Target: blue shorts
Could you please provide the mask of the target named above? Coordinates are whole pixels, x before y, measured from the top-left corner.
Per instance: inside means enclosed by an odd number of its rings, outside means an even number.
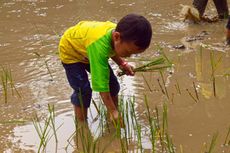
[[[66,64],[62,63],[65,70],[68,81],[70,85],[73,89],[74,90],[72,95],[71,96],[71,101],[73,105],[78,106],[82,106],[81,103],[82,102],[84,107],[87,108],[91,105],[90,104],[92,96],[92,90],[90,86],[90,82],[89,81],[87,72],[91,73],[90,72],[90,66],[89,64],[81,63]],[[120,89],[120,86],[116,77],[113,72],[113,71],[109,65],[110,73],[110,82],[109,80],[110,92],[111,96],[117,96]]]

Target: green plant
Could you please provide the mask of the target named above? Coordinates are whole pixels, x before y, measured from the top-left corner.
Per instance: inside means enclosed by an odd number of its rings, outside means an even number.
[[[36,131],[40,139],[40,143],[38,149],[38,153],[43,152],[45,150],[48,143],[53,136],[55,136],[56,145],[58,141],[57,137],[57,133],[58,129],[62,126],[62,123],[59,127],[55,128],[55,119],[54,110],[54,106],[50,106],[48,103],[48,108],[49,114],[48,118],[46,118],[44,119],[44,123],[40,122],[38,117],[39,116],[35,115],[32,120]],[[51,135],[50,132],[52,129],[53,131],[53,133]],[[55,149],[57,149],[56,147]]]
[[[136,68],[135,67],[133,71],[136,72],[155,72],[163,69],[168,68],[172,66],[171,64],[167,63],[166,62],[165,58],[161,57],[157,58],[148,63]],[[119,76],[121,76],[125,74],[125,72],[121,71],[123,72],[119,72],[118,75]]]
[[[52,80],[53,80],[53,76],[51,70],[50,70],[48,62],[50,60],[47,60],[42,58],[45,58],[41,56],[38,52],[34,52],[35,55],[40,59],[43,59],[43,63],[44,61],[44,63],[49,75],[50,75],[51,79]]]
[[[1,66],[2,69],[1,74],[1,82],[3,90],[4,102],[6,103],[8,102],[8,98],[9,94],[8,95],[8,90],[10,87],[12,95],[14,95],[14,91],[15,91],[18,97],[21,98],[22,98],[21,94],[20,94],[15,85],[13,80],[11,68],[8,66],[5,67]]]

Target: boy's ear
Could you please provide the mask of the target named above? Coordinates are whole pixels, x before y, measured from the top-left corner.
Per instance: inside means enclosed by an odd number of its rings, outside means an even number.
[[[113,32],[113,38],[116,42],[117,41],[121,39],[120,36],[120,32],[115,32],[117,31]]]

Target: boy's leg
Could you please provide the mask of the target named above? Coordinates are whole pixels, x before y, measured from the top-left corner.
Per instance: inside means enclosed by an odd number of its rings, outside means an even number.
[[[205,11],[208,1],[209,0],[193,0],[193,6],[199,11],[200,17],[202,17]]]
[[[230,17],[228,17],[228,21],[226,27],[226,42],[229,46],[230,44]]]
[[[72,95],[71,96],[71,101],[74,106],[74,110],[76,118],[81,121],[85,121],[87,118],[87,110],[90,105],[90,103],[92,96],[92,90],[89,83],[88,76],[86,71],[88,67],[88,64],[80,63],[76,63],[72,64],[63,64],[63,65],[65,69],[68,81],[70,85],[73,89],[74,91]]]
[[[218,13],[219,18],[222,19],[227,18],[229,13],[228,8],[227,0],[213,0],[217,11]]]
[[[88,108],[76,106],[77,105],[73,105],[74,107],[75,116],[78,121],[86,121],[87,120],[87,116]]]

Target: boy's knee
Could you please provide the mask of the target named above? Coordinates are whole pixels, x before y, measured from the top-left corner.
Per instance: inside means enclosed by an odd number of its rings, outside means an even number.
[[[90,89],[79,91],[74,91],[72,95],[71,96],[71,103],[76,106],[87,108],[91,105],[90,104],[92,96],[92,90],[90,87]]]

